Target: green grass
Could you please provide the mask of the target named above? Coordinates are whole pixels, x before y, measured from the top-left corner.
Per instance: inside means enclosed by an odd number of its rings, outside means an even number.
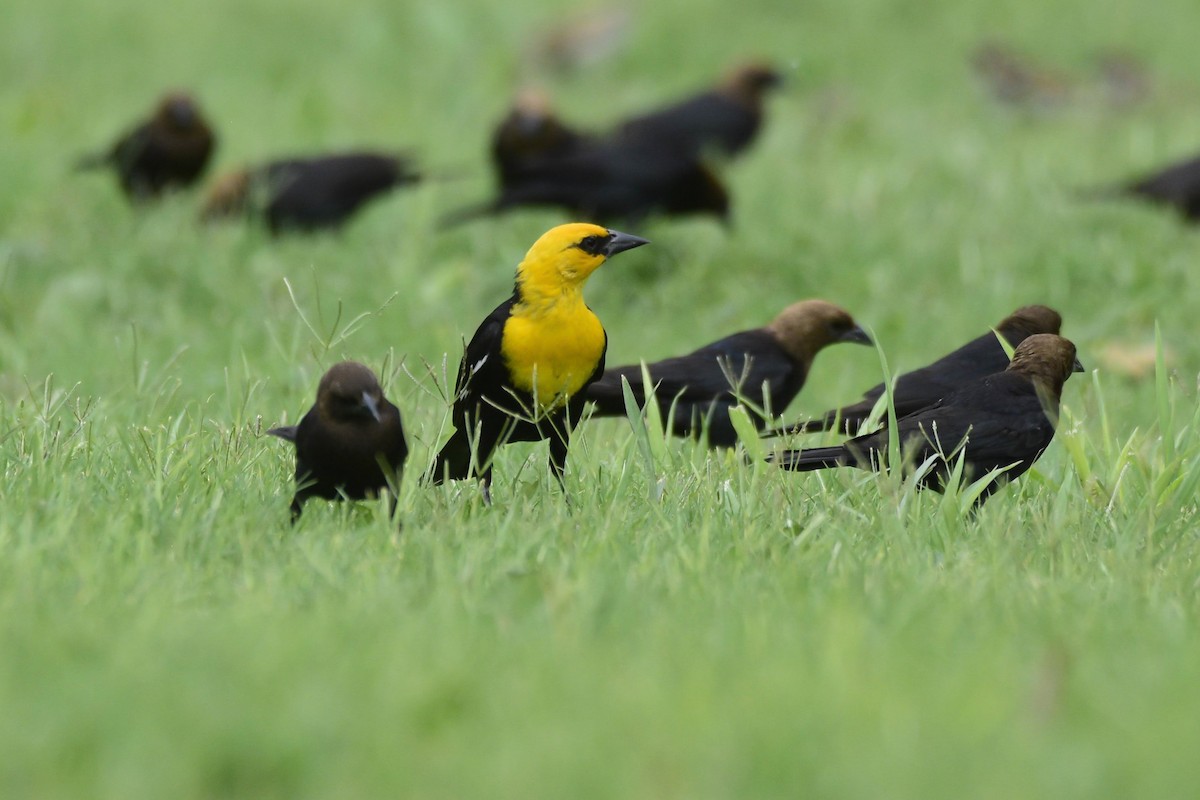
[[[960,514],[963,501],[858,472],[789,475],[614,420],[588,424],[572,448],[569,510],[545,468],[545,446],[515,445],[501,452],[493,508],[469,486],[422,488],[415,481],[446,429],[443,387],[476,323],[508,292],[516,260],[557,215],[530,212],[437,233],[437,215],[488,191],[483,138],[519,80],[517,50],[559,13],[553,4],[236,2],[110,3],[10,0],[0,14],[0,187],[0,796],[7,798],[624,797],[1178,797],[1200,784],[1197,490],[1199,479],[1197,235],[1167,214],[1126,204],[1080,204],[1072,193],[1200,148],[1195,3],[991,2],[643,3],[623,50],[575,76],[544,79],[570,118],[594,125],[698,86],[747,53],[773,57],[793,72],[757,149],[730,169],[736,223],[656,221],[639,231],[655,244],[615,260],[593,276],[587,297],[608,328],[613,363],[672,354],[767,320],[791,300],[817,295],[845,306],[875,331],[893,371],[922,365],[1029,301],[1058,307],[1090,373],[1067,384],[1061,434],[1033,472],[993,498],[975,520]],[[278,154],[359,145],[412,147],[432,169],[469,175],[396,195],[370,208],[341,235],[273,240],[251,227],[197,227],[193,195],[134,212],[106,178],[70,174],[73,156],[110,138],[165,87],[192,86],[221,129],[218,169]],[[383,504],[311,505],[301,525],[287,526],[291,454],[263,430],[306,410],[322,370],[344,356],[372,364],[403,411],[413,453],[401,491],[402,535],[389,526]],[[973,82],[965,58],[983,38],[1007,40],[1061,70],[1085,76],[1095,51],[1122,46],[1145,60],[1159,89],[1144,106],[1116,113],[1091,92],[1060,113],[1024,114],[994,107]],[[823,410],[879,380],[880,359],[864,347],[826,351],[789,416]],[[1103,347],[1154,344],[1157,324],[1169,361],[1140,381],[1109,367]]]

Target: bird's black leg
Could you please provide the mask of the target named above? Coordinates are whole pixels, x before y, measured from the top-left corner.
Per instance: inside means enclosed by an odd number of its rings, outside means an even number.
[[[568,453],[569,441],[571,432],[568,420],[564,418],[561,425],[555,425],[549,437],[549,464],[551,471],[565,495],[566,489],[563,477]]]

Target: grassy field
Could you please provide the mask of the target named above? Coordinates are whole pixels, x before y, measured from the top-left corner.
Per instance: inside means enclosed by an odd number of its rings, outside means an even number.
[[[6,0],[0,21],[0,437],[0,798],[714,797],[1009,798],[1182,797],[1200,784],[1197,488],[1200,478],[1198,237],[1169,214],[1129,204],[1079,203],[1074,192],[1200,149],[1195,3],[857,0],[853,3],[694,0],[643,4],[620,51],[575,75],[542,78],[569,118],[594,126],[699,86],[747,54],[773,58],[791,74],[757,149],[727,171],[735,194],[735,224],[656,220],[637,232],[654,241],[594,275],[587,298],[609,329],[611,363],[673,354],[769,319],[789,301],[818,295],[843,305],[875,332],[891,369],[913,368],[978,334],[1020,304],[1056,306],[1089,371],[1067,384],[1061,433],[1034,472],[994,497],[975,520],[960,514],[961,501],[860,472],[791,475],[610,420],[589,424],[574,442],[568,509],[544,467],[545,445],[513,445],[500,455],[493,508],[469,486],[421,488],[415,480],[446,432],[445,382],[477,322],[509,292],[516,260],[560,216],[534,211],[438,233],[437,216],[488,191],[484,136],[523,77],[518,52],[563,12],[552,3],[388,3]],[[192,87],[220,129],[217,170],[275,155],[349,146],[411,147],[433,171],[456,176],[376,203],[340,235],[271,239],[251,226],[198,227],[194,194],[133,211],[108,177],[71,174],[73,157],[108,140],[171,86]],[[413,453],[401,494],[402,535],[389,526],[382,504],[312,505],[299,527],[287,526],[291,453],[263,430],[304,413],[323,369],[344,356],[370,363],[403,411]],[[984,39],[1004,40],[1083,83],[1065,108],[1027,113],[995,106],[970,74],[968,55]],[[850,399],[880,378],[880,357],[865,347],[827,350],[789,417]],[[1140,106],[1113,109],[1094,81],[1095,54],[1121,48],[1146,62],[1155,90]],[[1113,352],[1153,348],[1160,330],[1159,362],[1134,375]]]

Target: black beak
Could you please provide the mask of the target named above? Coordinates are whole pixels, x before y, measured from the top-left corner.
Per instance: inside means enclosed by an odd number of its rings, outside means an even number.
[[[1073,362],[1072,369],[1072,373],[1082,373],[1086,371],[1084,367],[1078,358],[1075,358]]]
[[[856,325],[853,328],[840,336],[837,341],[844,342],[861,344],[870,346],[874,344],[870,336],[860,326]]]
[[[381,422],[381,416],[379,412],[378,406],[373,396],[368,392],[364,392],[362,396],[362,402],[363,406],[374,419],[377,422]]]
[[[610,257],[618,253],[648,244],[649,240],[610,229],[609,232],[610,237],[609,241],[602,251],[606,257]]]

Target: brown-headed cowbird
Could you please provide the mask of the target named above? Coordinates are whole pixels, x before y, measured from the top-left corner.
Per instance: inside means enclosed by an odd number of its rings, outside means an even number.
[[[365,152],[337,154],[285,159],[224,175],[210,189],[202,214],[205,220],[240,214],[262,217],[273,234],[288,230],[309,231],[339,228],[361,207],[371,200],[398,187],[418,182],[421,177],[410,159],[404,156]]]
[[[519,92],[510,110],[493,131],[490,150],[492,162],[501,188],[509,186],[518,180],[529,165],[542,159],[563,157],[590,141],[591,137],[565,124],[554,111],[546,94],[539,89],[527,88]]]
[[[1070,100],[1073,89],[1072,82],[1065,76],[1051,71],[1032,63],[1030,59],[1006,45],[996,42],[989,42],[981,45],[974,51],[971,61],[975,72],[993,98],[1003,104],[1037,110],[1048,110],[1065,105]]]
[[[636,224],[655,213],[667,215],[712,214],[725,221],[729,213],[729,194],[719,178],[699,159],[687,154],[673,153],[636,137],[616,135],[589,140],[561,154],[530,159],[508,177],[495,199],[447,214],[442,221],[443,225],[452,225],[482,216],[492,215],[522,207],[558,207],[573,216]]]
[[[319,384],[316,402],[297,425],[272,428],[268,433],[294,443],[296,451],[296,490],[291,505],[292,522],[301,516],[303,504],[310,496],[333,500],[362,499],[396,487],[408,453],[399,410],[385,398],[376,376],[369,368],[357,362],[345,361],[334,365],[324,375]],[[394,494],[391,499],[391,514],[396,510]]]
[[[977,507],[1004,482],[1014,480],[1028,470],[1052,441],[1057,423],[1062,386],[1072,373],[1084,371],[1071,341],[1053,334],[1036,334],[1025,339],[1017,348],[1007,369],[960,386],[937,403],[895,421],[906,468],[913,469],[934,458],[933,466],[921,477],[921,487],[941,490],[960,456],[964,464],[964,481],[981,478],[994,470],[1008,467],[1006,472],[987,486],[976,501]],[[772,456],[772,462],[788,470],[807,471],[845,466],[876,470],[884,469],[889,440],[888,427],[854,438],[838,446],[785,451]]]
[[[202,175],[215,148],[216,138],[193,98],[186,93],[176,92],[164,96],[159,102],[152,117],[125,134],[108,151],[82,158],[77,164],[78,169],[111,168],[116,171],[121,187],[127,196],[135,200],[152,199],[169,189],[190,186]]]
[[[517,268],[514,294],[484,319],[467,346],[459,369],[452,411],[455,432],[438,453],[430,476],[433,482],[479,476],[483,481],[485,499],[489,497],[493,454],[504,442],[550,440],[550,469],[561,486],[569,440],[583,404],[582,390],[602,373],[608,338],[602,325],[583,300],[582,289],[589,276],[611,256],[648,243],[645,239],[585,223],[573,223],[554,227],[536,241]]]
[[[679,436],[699,435],[706,426],[709,446],[732,447],[738,439],[727,412],[745,398],[776,414],[786,408],[802,388],[816,356],[825,346],[841,342],[871,344],[870,338],[845,310],[822,300],[806,300],[789,305],[767,326],[735,333],[686,355],[646,365],[655,387],[655,399],[665,420],[670,409],[674,408],[672,432]],[[585,397],[596,404],[595,416],[614,416],[626,413],[621,379],[627,380],[638,403],[645,404],[644,387],[640,364],[607,369],[601,378],[585,389]],[[766,420],[751,409],[751,418],[761,430]]]
[[[1007,353],[996,338],[997,332],[1014,348],[1031,335],[1046,333],[1058,334],[1061,328],[1061,315],[1042,304],[1018,308],[996,326],[995,332],[989,331],[927,366],[898,376],[894,386],[892,397],[897,417],[906,416],[934,403],[965,383],[1005,369],[1009,361]],[[861,401],[841,408],[828,411],[814,419],[783,429],[771,431],[767,435],[830,430],[836,427],[847,433],[854,433],[867,421],[878,401],[886,392],[882,382],[868,390]]]
[[[732,157],[739,154],[753,142],[761,126],[764,114],[764,94],[782,82],[780,73],[765,64],[752,63],[736,67],[716,87],[658,110],[641,114],[622,123],[618,129],[621,134],[664,147],[672,153],[700,156],[713,149]]]

